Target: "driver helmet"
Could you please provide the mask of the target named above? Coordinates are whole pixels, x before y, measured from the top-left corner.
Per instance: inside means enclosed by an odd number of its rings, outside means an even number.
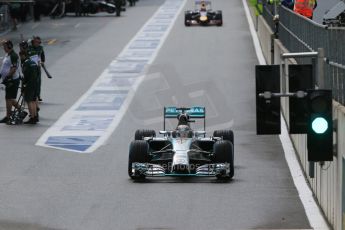
[[[183,114],[179,114],[177,117],[178,121],[179,121],[179,125],[182,124],[180,125],[184,124],[187,125],[189,121],[190,118],[188,114],[186,113],[181,113]]]
[[[188,138],[189,136],[189,134],[191,130],[189,126],[187,125],[180,125],[178,126],[177,127],[177,136],[179,136],[181,138]]]
[[[206,11],[206,6],[205,2],[202,2],[201,5],[201,11]]]

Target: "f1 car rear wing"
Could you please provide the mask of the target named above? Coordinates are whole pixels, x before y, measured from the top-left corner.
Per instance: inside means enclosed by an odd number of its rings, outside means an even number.
[[[169,118],[173,118],[177,119],[178,115],[184,113],[188,114],[190,118],[197,119],[204,119],[204,131],[206,128],[206,112],[205,107],[198,106],[194,106],[194,107],[187,108],[183,107],[182,108],[174,107],[164,107],[164,122],[163,127],[165,131],[165,122],[166,118],[171,119]]]
[[[207,0],[195,0],[195,6],[196,8],[202,4],[204,4],[209,7],[210,10],[211,8],[211,1]]]
[[[207,4],[211,4],[211,1],[209,0],[195,0],[195,4],[199,4],[203,3]]]

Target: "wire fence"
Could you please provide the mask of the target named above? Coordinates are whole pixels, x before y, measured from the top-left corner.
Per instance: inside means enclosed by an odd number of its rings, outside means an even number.
[[[268,4],[267,0],[263,0],[262,3],[262,15],[267,23],[274,32],[276,29],[275,24],[273,19],[275,14],[276,14],[276,10],[274,5],[270,4]]]
[[[332,89],[333,93],[333,98],[340,103],[344,105],[345,103],[345,28],[335,27],[329,27],[315,23],[315,22],[295,13],[283,6],[279,6],[279,14],[280,18],[279,27],[279,38],[286,48],[291,52],[305,52],[316,51],[320,48],[323,48],[325,53],[324,83],[326,88]],[[300,63],[306,62],[306,60],[296,60]]]
[[[320,48],[323,48],[325,53],[324,83],[326,88],[332,89],[333,93],[333,98],[341,104],[345,105],[345,28],[339,27],[329,27],[317,23],[304,17],[281,5],[269,4],[268,5],[267,0],[262,0],[263,8],[262,15],[265,19],[267,23],[271,28],[273,32],[277,33],[276,35],[287,49],[291,52],[305,52],[316,51]],[[297,62],[301,64],[311,63],[311,60],[305,59],[297,59]],[[279,13],[279,29],[272,18]],[[318,82],[315,83],[319,86]]]

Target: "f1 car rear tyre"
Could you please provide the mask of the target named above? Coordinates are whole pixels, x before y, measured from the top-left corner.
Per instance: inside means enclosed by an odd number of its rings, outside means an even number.
[[[234,135],[232,130],[215,130],[213,134],[214,137],[222,137],[224,141],[225,140],[229,140],[234,146]]]
[[[144,137],[155,137],[156,135],[155,131],[153,130],[149,130],[143,129],[141,130],[136,130],[135,135],[135,140],[143,140]]]
[[[213,149],[214,154],[213,163],[229,163],[230,165],[230,173],[224,176],[219,176],[218,179],[231,179],[234,175],[234,156],[233,147],[232,143],[228,140],[219,140],[214,144]]]
[[[140,163],[144,163],[148,162],[149,158],[148,151],[149,147],[148,143],[144,140],[135,140],[131,142],[129,149],[128,171],[128,175],[133,179],[138,179],[146,177],[143,175],[133,175],[132,172],[132,163],[136,162]]]

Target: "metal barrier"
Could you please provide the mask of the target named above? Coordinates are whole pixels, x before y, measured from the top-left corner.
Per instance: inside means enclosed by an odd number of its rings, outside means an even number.
[[[325,59],[326,63],[324,72],[325,80],[324,78],[325,88],[333,89],[333,99],[344,105],[345,103],[345,28],[334,27],[333,29],[326,26],[318,24],[313,21],[295,13],[283,6],[279,6],[279,15],[280,19],[279,26],[279,38],[285,47],[291,52],[304,52],[317,51],[318,48],[324,48],[325,54]],[[306,61],[300,60],[296,60],[300,63],[304,63]]]

